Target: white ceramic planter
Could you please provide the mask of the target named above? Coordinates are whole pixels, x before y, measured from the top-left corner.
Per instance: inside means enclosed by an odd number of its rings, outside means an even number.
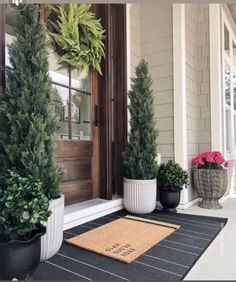
[[[124,205],[126,210],[132,213],[139,214],[146,214],[150,213],[155,209],[156,205],[157,182],[157,180],[156,179],[148,180],[137,180],[124,178]]]
[[[41,239],[41,261],[47,260],[57,253],[61,246],[63,239],[63,235],[64,213],[64,195],[61,195],[61,197],[55,200],[50,201],[50,205],[49,207],[52,212],[46,224],[45,223],[46,229],[46,233]]]

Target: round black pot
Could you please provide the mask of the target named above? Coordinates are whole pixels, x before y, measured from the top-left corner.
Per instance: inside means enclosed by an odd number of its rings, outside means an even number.
[[[6,243],[0,243],[0,280],[11,280],[15,278],[19,280],[25,280],[29,279],[30,275],[35,271],[40,261],[41,243],[41,236],[46,233],[46,228],[42,225],[40,225],[39,229],[34,232],[36,233],[32,235],[32,238],[27,241],[14,240]]]
[[[172,211],[176,212],[176,207],[179,205],[180,201],[180,191],[174,191],[165,189],[161,189],[159,190],[160,202],[164,208],[164,210]]]

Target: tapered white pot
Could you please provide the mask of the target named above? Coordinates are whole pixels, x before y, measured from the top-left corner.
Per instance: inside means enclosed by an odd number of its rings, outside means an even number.
[[[132,213],[137,214],[146,214],[150,213],[155,209],[156,205],[157,182],[157,180],[156,179],[148,180],[137,180],[124,178],[124,205],[126,210]]]
[[[50,205],[49,207],[52,212],[48,220],[45,224],[46,228],[46,233],[41,239],[41,261],[47,260],[57,253],[61,246],[63,239],[63,235],[64,213],[64,195],[61,195],[61,197],[57,199],[50,201]]]

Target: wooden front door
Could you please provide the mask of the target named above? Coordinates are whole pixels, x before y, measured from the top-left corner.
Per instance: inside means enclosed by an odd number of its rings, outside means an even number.
[[[94,198],[99,196],[99,124],[97,108],[98,108],[97,85],[97,74],[91,71],[91,73],[87,79],[87,87],[86,91],[81,89],[76,89],[72,94],[71,116],[67,116],[69,111],[64,107],[60,119],[60,134],[61,139],[57,139],[55,151],[57,161],[62,167],[64,171],[63,180],[61,184],[61,187],[65,196],[65,204],[70,205]],[[68,129],[71,125],[72,136],[69,140]]]
[[[64,171],[64,175],[61,184],[61,188],[65,196],[65,205],[71,205],[100,196],[100,173],[99,158],[100,154],[99,143],[100,134],[98,94],[98,74],[91,69],[88,75],[84,78],[79,77],[75,71],[71,75],[72,79],[71,92],[70,96],[68,80],[68,71],[58,68],[56,55],[52,53],[49,57],[49,64],[54,90],[54,103],[56,112],[60,121],[57,136],[55,152],[56,160],[62,167]],[[47,5],[41,4],[41,20],[47,21],[48,13],[48,9]],[[96,5],[92,5],[92,11],[96,13]]]

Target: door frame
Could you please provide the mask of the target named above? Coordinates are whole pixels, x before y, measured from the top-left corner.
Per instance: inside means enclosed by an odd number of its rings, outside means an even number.
[[[99,77],[98,82],[99,86],[98,87],[101,109],[100,120],[101,118],[100,128],[100,197],[104,199],[111,200],[112,198],[112,169],[113,165],[112,160],[112,127],[111,123],[112,119],[111,104],[111,72],[110,74],[111,66],[110,58],[111,54],[111,9],[112,5],[116,5],[119,15],[119,24],[117,25],[119,30],[115,32],[118,37],[117,41],[119,44],[119,58],[118,62],[119,68],[116,78],[119,83],[115,86],[120,88],[116,90],[121,94],[116,101],[116,113],[119,114],[119,125],[115,127],[115,131],[117,137],[115,141],[116,150],[115,163],[115,170],[117,190],[118,195],[123,195],[123,177],[122,154],[127,138],[127,67],[126,20],[126,4],[101,4],[97,4],[97,17],[101,19],[101,23],[106,31],[104,43],[105,45],[105,58],[102,62],[101,67],[103,75]]]

